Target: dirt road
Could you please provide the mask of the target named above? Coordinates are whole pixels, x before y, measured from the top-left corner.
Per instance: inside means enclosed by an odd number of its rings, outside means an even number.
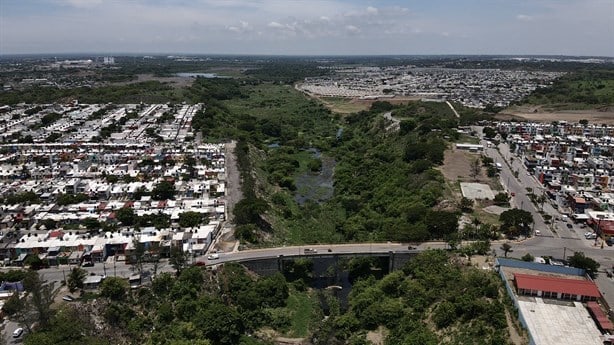
[[[243,198],[241,190],[241,185],[240,174],[236,158],[234,151],[236,146],[236,141],[232,141],[225,145],[226,182],[226,194],[225,198],[226,218],[229,223],[233,223],[233,211],[235,204]]]

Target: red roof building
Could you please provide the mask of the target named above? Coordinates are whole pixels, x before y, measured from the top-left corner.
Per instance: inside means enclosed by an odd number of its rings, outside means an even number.
[[[519,295],[526,295],[550,298],[583,301],[596,301],[601,295],[598,288],[594,282],[583,280],[569,279],[545,276],[539,276],[519,273],[515,273],[514,278],[515,284]]]
[[[587,307],[591,315],[600,329],[604,332],[613,330],[614,326],[607,316],[605,314],[597,302],[591,302],[593,301],[587,303]]]

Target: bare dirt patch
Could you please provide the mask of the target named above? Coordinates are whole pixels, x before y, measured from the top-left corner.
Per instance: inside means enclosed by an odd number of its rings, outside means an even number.
[[[487,177],[485,169],[482,167],[480,176],[474,179],[470,175],[470,165],[473,160],[477,159],[481,160],[481,155],[478,153],[470,153],[470,152],[454,148],[445,151],[443,164],[439,169],[447,180],[451,181],[466,182],[472,182],[488,184],[493,190],[499,189],[492,185],[492,178]]]
[[[389,332],[385,327],[381,326],[379,328],[374,331],[369,331],[366,336],[366,337],[369,342],[374,345],[384,345],[384,342]]]
[[[583,119],[586,119],[590,122],[601,124],[614,124],[614,109],[608,107],[601,109],[579,110],[565,110],[555,111],[539,106],[517,106],[505,110],[498,114],[497,114],[496,118],[502,120],[509,120],[513,119],[520,120],[526,120],[538,122],[544,122],[548,123],[554,121],[578,122]]]

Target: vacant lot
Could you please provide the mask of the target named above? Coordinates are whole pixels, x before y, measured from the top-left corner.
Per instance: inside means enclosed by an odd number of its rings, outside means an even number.
[[[577,122],[583,119],[587,119],[590,123],[605,124],[614,124],[614,109],[610,108],[581,110],[563,110],[557,111],[539,106],[520,106],[507,109],[498,114],[496,118],[504,120],[514,119],[521,120],[527,120],[539,122],[565,121],[572,122]]]
[[[419,97],[411,97],[407,96],[381,99],[377,100],[366,100],[357,98],[337,97],[325,97],[306,93],[309,96],[319,100],[325,106],[333,112],[341,114],[349,114],[371,109],[370,108],[372,103],[378,101],[384,101],[393,104],[397,104],[406,103],[410,101],[416,101],[422,99]]]
[[[493,187],[490,183],[492,179],[487,177],[485,169],[482,169],[482,174],[475,179],[470,177],[470,162],[476,159],[481,159],[481,155],[478,153],[472,153],[462,150],[458,150],[454,148],[445,152],[444,159],[444,163],[440,168],[441,171],[446,179],[450,181],[469,182],[476,182],[488,184],[493,188]]]

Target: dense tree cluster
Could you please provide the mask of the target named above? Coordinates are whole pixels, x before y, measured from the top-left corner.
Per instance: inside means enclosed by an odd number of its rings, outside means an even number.
[[[397,271],[389,274],[379,281],[372,277],[359,280],[353,287],[349,299],[349,310],[344,313],[333,311],[329,318],[319,326],[312,338],[313,344],[364,344],[365,332],[383,326],[390,331],[384,343],[397,345],[406,344],[509,344],[506,326],[504,299],[500,294],[501,282],[496,275],[473,268],[467,268],[451,262],[448,254],[442,251],[428,251],[411,260],[402,271]]]
[[[545,88],[538,88],[528,97],[524,101],[525,103],[542,105],[544,104],[549,105],[575,103],[581,105],[605,105],[614,104],[614,72],[611,70],[584,70],[566,75],[555,81],[551,87]]]

